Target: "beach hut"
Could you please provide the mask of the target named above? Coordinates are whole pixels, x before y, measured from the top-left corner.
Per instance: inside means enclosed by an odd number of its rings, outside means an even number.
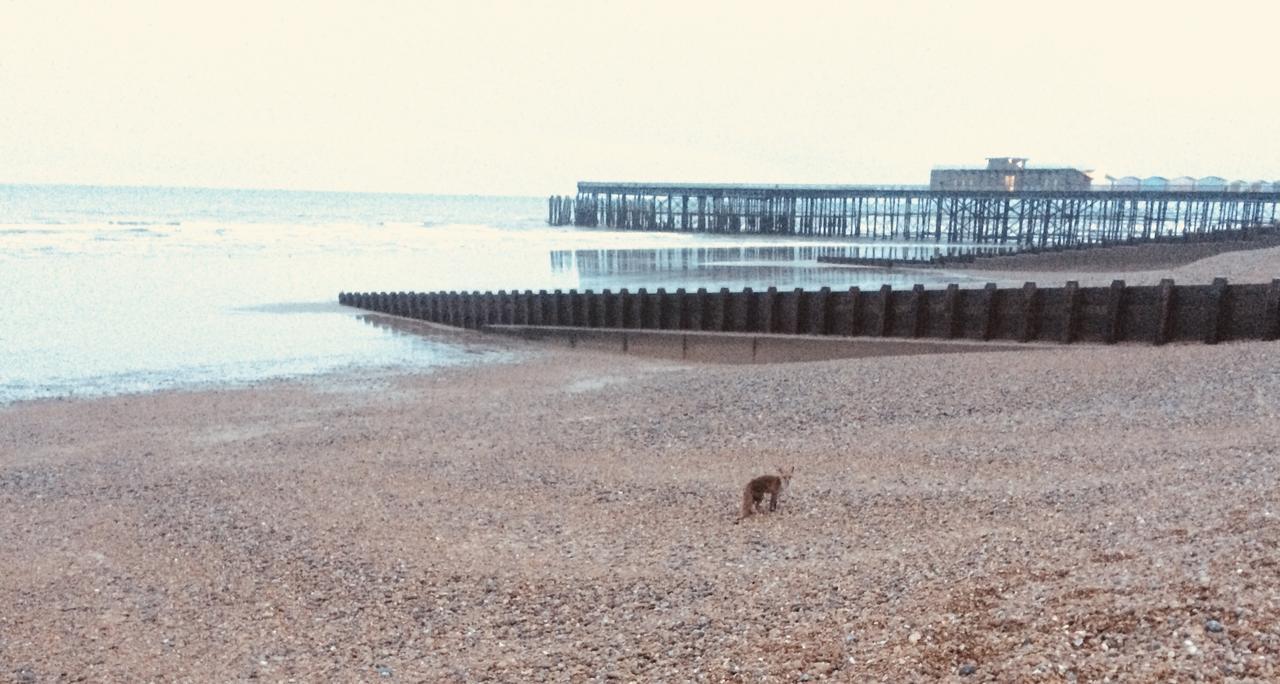
[[[1236,180],[1227,184],[1226,189],[1230,192],[1243,192],[1249,190],[1249,183],[1242,180]]]
[[[1257,180],[1249,183],[1248,192],[1272,192],[1272,185],[1268,181]]]
[[[1185,192],[1189,192],[1194,190],[1196,186],[1196,179],[1188,176],[1181,176],[1169,180],[1167,189],[1170,191]]]
[[[1144,191],[1164,191],[1168,189],[1168,179],[1161,176],[1151,176],[1141,180],[1140,189]]]
[[[1199,178],[1196,182],[1196,187],[1197,191],[1221,192],[1226,190],[1227,181],[1224,178],[1213,176]]]

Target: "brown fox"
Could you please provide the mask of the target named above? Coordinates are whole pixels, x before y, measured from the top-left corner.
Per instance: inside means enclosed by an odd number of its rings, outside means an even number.
[[[770,493],[769,511],[776,511],[780,493],[787,489],[794,471],[794,466],[778,467],[778,475],[762,475],[751,480],[744,489],[740,516],[735,520],[735,524],[756,512],[760,512],[760,506],[765,494]]]

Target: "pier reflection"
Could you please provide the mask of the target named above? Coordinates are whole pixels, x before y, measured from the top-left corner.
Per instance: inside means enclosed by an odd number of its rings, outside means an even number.
[[[855,245],[806,245],[680,248],[676,249],[593,249],[553,251],[550,255],[553,274],[577,274],[580,289],[705,287],[709,289],[776,286],[780,289],[879,285],[887,283],[891,285],[967,280],[965,275],[939,269],[925,269],[835,266],[817,263],[818,257],[885,259],[906,262],[925,262],[936,256],[987,255],[1009,250],[988,245],[859,244]]]

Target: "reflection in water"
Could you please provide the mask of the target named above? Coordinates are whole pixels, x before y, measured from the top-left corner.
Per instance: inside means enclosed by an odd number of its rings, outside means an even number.
[[[390,339],[410,347],[412,362],[405,364],[420,368],[466,365],[477,363],[507,363],[516,361],[528,356],[528,350],[514,346],[505,338],[479,335],[455,328],[447,328],[420,321],[374,313],[355,315],[358,320],[384,334]],[[393,365],[395,360],[387,359],[387,365]]]
[[[887,259],[924,262],[935,256],[952,257],[969,254],[985,255],[1005,251],[1004,247],[956,245],[883,244],[848,245],[792,245],[736,247],[696,247],[672,249],[590,249],[553,251],[550,255],[553,274],[577,274],[580,289],[705,287],[710,289],[776,286],[780,289],[830,287],[897,285],[920,283],[933,284],[971,280],[962,274],[940,270],[907,270],[875,267],[853,268],[816,263],[819,256]]]
[[[500,338],[479,337],[471,332],[453,328],[446,328],[420,321],[374,313],[356,315],[358,320],[395,338],[402,338],[416,345],[418,349],[442,356],[443,361],[456,360],[463,355],[479,355],[505,359],[511,356],[512,348]]]

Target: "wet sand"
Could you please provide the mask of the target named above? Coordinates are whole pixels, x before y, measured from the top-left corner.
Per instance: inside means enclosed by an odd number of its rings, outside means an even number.
[[[1216,277],[1227,277],[1231,282],[1250,283],[1267,282],[1280,277],[1280,246],[1257,246],[1276,242],[1258,240],[1237,251],[1214,252],[1222,243],[1120,247],[1010,257],[1008,261],[994,259],[979,263],[974,269],[958,270],[954,273],[1001,283],[1036,281],[1043,286],[1056,286],[1071,280],[1079,281],[1082,286],[1102,286],[1120,278],[1130,285],[1155,285],[1163,278],[1172,278],[1180,284],[1208,284]]]
[[[1081,347],[750,366],[697,365],[535,345],[523,362],[404,374],[337,375],[244,388],[18,404],[0,410],[0,677],[18,681],[525,681],[1070,680],[1155,681],[1280,677],[1280,366],[1275,342],[1220,345]],[[744,482],[777,464],[797,467],[779,512],[732,525]],[[1280,271],[1274,251],[1223,255],[1168,271],[1189,283],[1199,268],[1243,282],[1246,274]]]

